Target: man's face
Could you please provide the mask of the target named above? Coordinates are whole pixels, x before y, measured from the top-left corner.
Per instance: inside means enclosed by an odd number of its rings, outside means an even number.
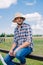
[[[19,26],[20,25],[23,23],[23,19],[19,17],[15,20]]]

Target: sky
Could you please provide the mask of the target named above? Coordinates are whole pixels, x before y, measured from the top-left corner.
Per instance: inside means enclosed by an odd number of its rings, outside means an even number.
[[[3,33],[10,34],[14,33],[14,30],[16,26],[16,24],[12,23],[12,21],[14,18],[16,13],[19,12],[23,14],[26,19],[24,22],[31,25],[33,36],[34,34],[37,35],[35,34],[42,35],[43,35],[43,0],[0,0],[0,34]]]

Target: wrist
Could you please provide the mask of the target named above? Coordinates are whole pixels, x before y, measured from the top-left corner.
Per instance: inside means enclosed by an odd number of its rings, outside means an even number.
[[[23,47],[20,45],[19,48],[20,49]]]

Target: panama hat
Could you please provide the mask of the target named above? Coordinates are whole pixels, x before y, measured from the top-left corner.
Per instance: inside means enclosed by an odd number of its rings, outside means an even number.
[[[19,18],[23,19],[24,22],[25,18],[23,15],[24,14],[18,13],[17,14],[16,12],[15,17],[12,22],[17,22],[15,21],[18,17]]]

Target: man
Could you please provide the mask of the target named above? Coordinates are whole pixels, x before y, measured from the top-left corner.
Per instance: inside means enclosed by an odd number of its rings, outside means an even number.
[[[20,61],[21,65],[26,65],[26,61],[25,57],[26,55],[31,53],[33,49],[32,37],[31,28],[29,24],[24,23],[25,17],[21,16],[23,15],[19,13],[17,13],[13,21],[15,23],[16,22],[18,24],[16,28],[15,27],[14,36],[14,41],[8,55],[4,58],[4,60],[7,64],[8,65],[14,65],[14,63],[12,61],[13,58],[15,57]]]

